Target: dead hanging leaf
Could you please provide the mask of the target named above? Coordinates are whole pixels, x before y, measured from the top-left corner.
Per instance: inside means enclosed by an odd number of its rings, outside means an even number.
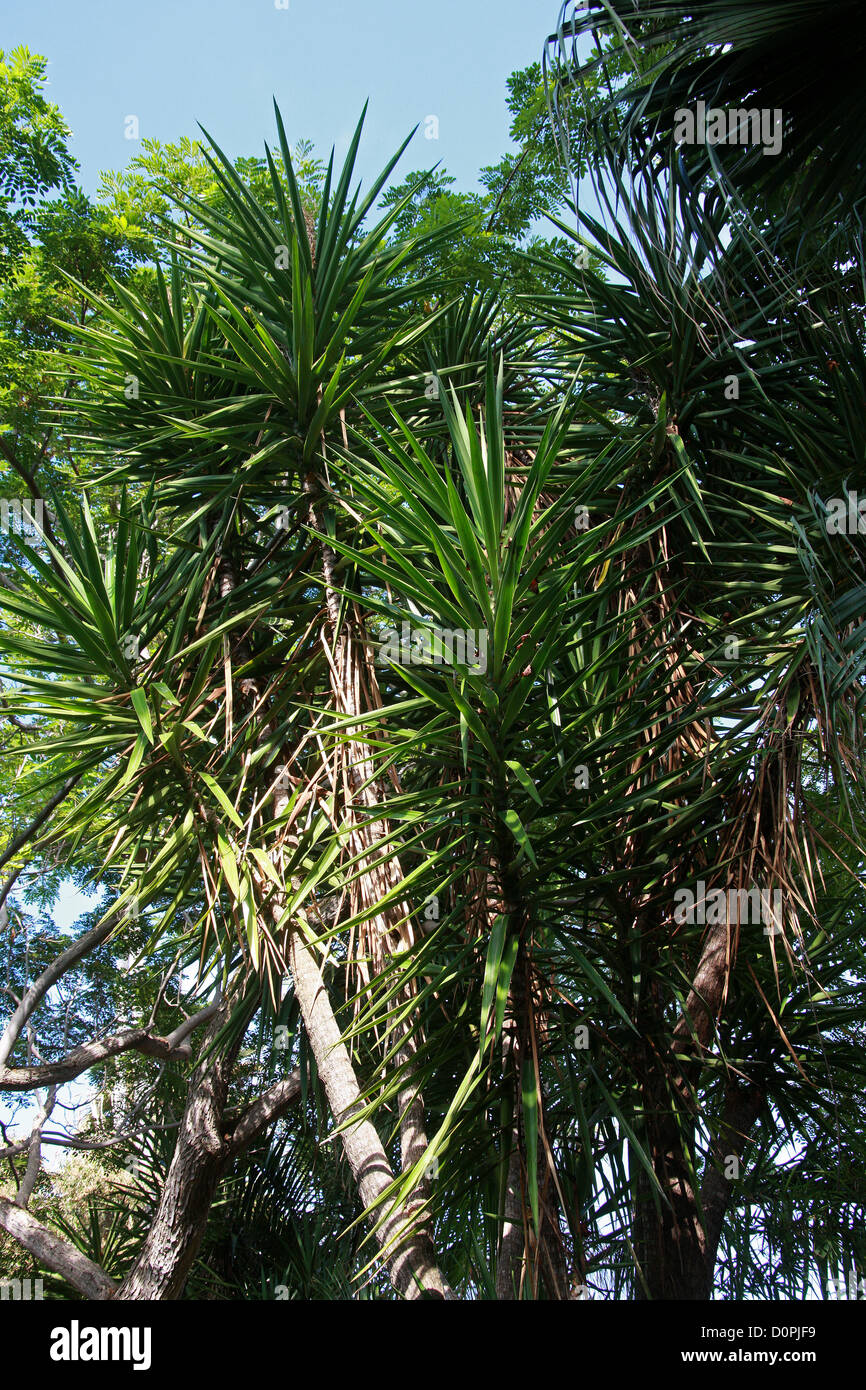
[[[751,966],[747,961],[747,969],[755,984],[779,1034],[794,1062],[807,1084],[814,1086],[807,1076],[796,1055],[782,1026],[752,970]]]

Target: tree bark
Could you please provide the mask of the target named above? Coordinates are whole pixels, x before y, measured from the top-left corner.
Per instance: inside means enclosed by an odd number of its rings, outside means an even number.
[[[708,1046],[722,999],[727,969],[728,925],[720,922],[708,932],[684,1011],[674,1028],[674,1050],[681,1055],[662,1054],[658,1042],[663,1033],[661,1021],[648,1002],[641,1024],[643,1043],[635,1068],[640,1079],[650,1157],[662,1193],[655,1192],[648,1174],[632,1154],[632,1169],[636,1172],[633,1244],[638,1267],[636,1299],[705,1300],[712,1296],[715,1261],[724,1217],[732,1192],[731,1182],[724,1177],[725,1160],[730,1156],[740,1158],[763,1099],[755,1086],[740,1088],[732,1081],[729,1086],[723,1115],[698,1194],[691,1146],[696,1132],[697,1110],[694,1091],[701,1068],[703,1050]]]
[[[238,1046],[217,1054],[198,1066],[190,1082],[186,1106],[159,1205],[137,1260],[114,1297],[120,1300],[178,1300],[203,1238],[212,1201],[228,1158],[221,1128],[229,1082]],[[208,1047],[225,1021],[225,1009],[221,1009],[207,1030],[203,1046]]]
[[[503,1221],[497,1254],[496,1271],[496,1296],[498,1301],[514,1301],[519,1299],[522,1287],[525,1249],[524,1216],[524,1205],[522,1190],[519,1134],[515,1125],[511,1137],[511,1152],[508,1165]]]
[[[488,917],[491,925],[500,913],[508,917],[508,934],[520,938],[503,1023],[502,1062],[502,1085],[511,1091],[514,1119],[496,1271],[497,1300],[516,1300],[528,1286],[529,1297],[537,1297],[540,1282],[550,1300],[568,1300],[569,1284],[556,1200],[547,1200],[548,1180],[554,1177],[549,1153],[543,1174],[540,1158],[536,1155],[540,1229],[535,1232],[528,1197],[528,1161],[522,1117],[522,1074],[525,1064],[534,1067],[537,1042],[536,1004],[533,995],[534,972],[527,944],[530,937],[530,916],[510,834],[505,827],[503,814],[507,807],[507,790],[501,774],[493,794],[497,815],[494,856],[489,882]],[[544,1121],[544,1093],[538,1096],[538,1124],[540,1140]]]
[[[25,1210],[5,1198],[0,1198],[0,1226],[11,1235],[46,1267],[62,1275],[72,1287],[84,1297],[93,1300],[102,1300],[112,1297],[117,1287],[101,1268],[84,1255],[69,1241],[56,1235]]]
[[[309,947],[295,930],[289,947],[294,986],[308,1037],[333,1116],[339,1124],[361,1109],[360,1092],[355,1073],[333,1012],[319,968]],[[426,1232],[412,1226],[410,1212],[385,1201],[370,1218],[380,1222],[376,1235],[395,1289],[409,1301],[426,1296],[441,1299],[451,1295],[437,1267]],[[365,1208],[372,1208],[393,1180],[392,1170],[376,1129],[369,1120],[359,1120],[342,1131],[342,1144]]]
[[[216,1189],[228,1165],[266,1126],[300,1096],[300,1078],[297,1072],[251,1103],[234,1122],[228,1120],[225,1107],[230,1079],[241,1040],[232,1047],[209,1057],[196,1070],[189,1083],[188,1097],[171,1162],[156,1214],[135,1264],[113,1297],[119,1300],[174,1300],[180,1297],[203,1238]],[[204,1040],[205,1051],[223,1027],[230,1007],[226,1004],[215,1014]]]
[[[730,1160],[736,1158],[736,1174],[751,1132],[763,1107],[764,1097],[759,1087],[752,1083],[738,1082],[732,1079],[727,1089],[723,1114],[704,1174],[701,1189],[701,1204],[704,1217],[709,1298],[712,1291],[712,1280],[724,1219],[734,1194],[737,1177],[729,1176],[727,1172]]]
[[[378,903],[402,884],[403,870],[396,853],[381,854],[380,845],[390,832],[386,822],[372,823],[370,813],[375,816],[385,800],[386,789],[381,778],[374,776],[374,759],[369,745],[361,738],[351,738],[351,764],[346,768],[343,792],[344,811],[351,826],[350,847],[363,869],[356,888],[363,905],[369,912],[368,947],[374,973],[381,971],[396,949],[414,944],[408,904],[400,900],[380,910]],[[361,717],[382,704],[361,616],[341,613],[335,553],[325,541],[320,546],[327,618],[323,639],[328,658],[332,699],[338,713]],[[398,1094],[402,1171],[409,1171],[428,1148],[423,1097],[414,1081],[417,1044],[408,1022],[397,1025],[403,1038],[394,1060],[404,1070],[405,1082]],[[437,1268],[427,1222],[421,1213],[429,1191],[426,1179],[421,1180],[405,1207],[405,1215],[416,1218],[424,1268]],[[320,482],[313,472],[304,479],[310,525],[321,534],[325,531],[320,513]],[[446,1288],[438,1273],[431,1286]]]

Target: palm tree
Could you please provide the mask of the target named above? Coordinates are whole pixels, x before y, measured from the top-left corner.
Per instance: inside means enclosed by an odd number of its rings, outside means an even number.
[[[200,206],[150,296],[118,287],[101,326],[81,329],[80,390],[65,417],[98,461],[93,489],[119,488],[121,520],[112,534],[57,505],[56,545],[23,557],[2,605],[33,631],[4,634],[22,714],[62,719],[65,770],[96,776],[96,791],[53,824],[51,835],[102,856],[124,902],[157,905],[152,938],[197,967],[208,1028],[153,1221],[120,1290],[120,1297],[177,1297],[202,1241],[209,1208],[254,1121],[305,1085],[328,1108],[371,1231],[346,1266],[364,1277],[383,1261],[397,1295],[566,1299],[588,1289],[614,1296],[708,1298],[720,1252],[723,1288],[740,1289],[752,1234],[742,1209],[770,1199],[782,1139],[801,1156],[800,1184],[827,1136],[860,1153],[846,1108],[862,1080],[854,937],[862,862],[863,550],[857,534],[835,534],[826,522],[862,454],[864,358],[835,304],[787,299],[789,286],[757,275],[750,226],[726,224],[727,202],[702,199],[676,160],[626,177],[613,146],[599,186],[611,192],[605,222],[580,213],[581,236],[608,278],[561,257],[533,259],[538,292],[516,317],[470,286],[459,302],[411,273],[447,236],[390,240],[399,204],[366,228],[395,160],[364,198],[349,192],[360,126],[340,175],[329,164],[319,208],[304,205],[279,117],[281,160],[271,159],[273,215],[213,146],[220,209]],[[237,1116],[230,1102],[233,1071],[253,1018],[273,1030],[294,1010],[281,1088]],[[767,1222],[763,1236],[806,1281],[862,1255],[855,1224],[841,1222],[819,1256]],[[704,913],[677,910],[690,892]]]

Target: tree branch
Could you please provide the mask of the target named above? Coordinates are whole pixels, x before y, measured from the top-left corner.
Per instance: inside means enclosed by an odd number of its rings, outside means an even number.
[[[73,1079],[110,1057],[131,1050],[170,1060],[188,1059],[192,1055],[190,1043],[184,1041],[172,1042],[177,1036],[184,1038],[193,1030],[212,1017],[215,1009],[211,1006],[188,1020],[169,1037],[156,1036],[142,1028],[124,1030],[107,1038],[93,1041],[75,1048],[62,1059],[37,1066],[0,1068],[0,1090],[23,1091],[60,1084]]]
[[[63,1276],[71,1286],[88,1299],[102,1300],[111,1297],[117,1287],[101,1268],[85,1256],[69,1241],[55,1234],[30,1214],[5,1198],[0,1198],[0,1226],[48,1268]]]
[[[289,1077],[279,1082],[254,1100],[244,1109],[235,1123],[228,1142],[229,1157],[235,1157],[256,1138],[258,1134],[300,1098],[301,1092],[300,1069],[296,1067]]]
[[[41,497],[35,476],[21,462],[14,451],[10,449],[6,441],[0,436],[0,452],[26,484],[34,500],[40,501]],[[57,539],[46,516],[42,523],[42,531],[54,547],[59,549]],[[57,562],[52,558],[52,564],[57,570]]]
[[[110,920],[97,926],[81,937],[55,959],[28,990],[9,1020],[0,1040],[0,1072],[5,1069],[9,1057],[25,1024],[44,995],[70,967],[104,941],[114,926],[114,922]]]
[[[19,834],[15,836],[0,857],[0,868],[4,867],[7,862],[24,846],[41,827],[60,803],[83,777],[84,772],[80,771],[70,776],[59,790],[48,802],[33,820]]]

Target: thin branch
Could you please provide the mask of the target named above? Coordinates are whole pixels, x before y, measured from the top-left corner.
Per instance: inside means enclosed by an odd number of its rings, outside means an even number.
[[[28,990],[9,1019],[0,1041],[0,1070],[4,1069],[21,1032],[39,1002],[60,977],[76,963],[104,941],[115,925],[113,919],[99,925],[81,937],[54,960]]]
[[[56,808],[65,798],[85,774],[83,770],[70,776],[59,790],[46,804],[33,820],[20,832],[14,837],[0,857],[0,868],[4,867],[14,856],[38,831]]]
[[[500,206],[509,187],[525,160],[529,152],[529,147],[527,147],[516,161],[500,191],[485,229],[486,233],[490,233]]]
[[[28,1157],[24,1176],[16,1194],[16,1205],[23,1209],[27,1207],[42,1168],[42,1136],[44,1128],[54,1109],[57,1097],[57,1086],[50,1088],[45,1101],[38,1110],[35,1123],[28,1141]]]
[[[42,501],[40,491],[34,475],[22,464],[15,453],[4,439],[0,436],[0,452],[27,485],[32,497],[36,501]],[[41,528],[44,534],[55,548],[59,549],[58,542],[46,515],[41,522]],[[57,563],[52,556],[52,564],[57,570]]]
[[[221,998],[217,1000],[198,1013],[187,1019],[165,1038],[165,1042],[169,1045],[170,1051],[176,1051],[190,1033],[209,1020],[212,1016],[216,1014],[221,1006]]]

